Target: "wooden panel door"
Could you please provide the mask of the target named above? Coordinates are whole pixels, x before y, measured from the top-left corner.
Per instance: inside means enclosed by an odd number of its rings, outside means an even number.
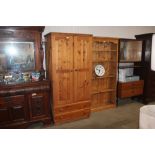
[[[28,112],[26,106],[26,100],[24,95],[17,95],[13,96],[0,98],[0,125],[1,123],[5,123],[9,122],[11,123],[15,122],[24,121],[28,120]]]
[[[10,98],[10,102],[9,100],[10,104],[10,108],[11,116],[12,121],[24,121],[28,119],[27,102],[26,104],[27,98],[26,100],[25,95],[18,95],[14,96],[11,96]]]
[[[8,103],[6,98],[4,97],[0,97],[0,124],[7,123],[11,121],[9,107],[9,103]]]
[[[53,34],[52,37],[52,61],[50,65],[51,67],[52,65],[53,81],[53,94],[54,104],[54,108],[58,106],[66,105],[72,103],[73,99],[73,57],[73,37],[72,35],[62,34]]]
[[[33,120],[37,119],[41,117],[47,117],[49,113],[49,94],[45,92],[44,93],[42,92],[38,93],[33,93],[29,95],[29,101],[30,115],[30,119]]]
[[[91,99],[91,72],[92,70],[91,65],[92,59],[91,61],[92,49],[92,37],[83,35],[85,36],[80,35],[82,36],[74,36],[74,102],[79,102],[89,100]]]

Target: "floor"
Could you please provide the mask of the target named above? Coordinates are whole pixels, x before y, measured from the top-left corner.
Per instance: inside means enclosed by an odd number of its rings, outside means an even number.
[[[139,127],[139,109],[144,105],[141,103],[128,99],[124,101],[120,101],[117,108],[109,109],[103,111],[97,112],[92,113],[90,117],[87,119],[76,121],[70,123],[66,123],[61,125],[54,126],[54,124],[46,128],[51,129],[138,129]],[[36,124],[30,127],[34,129],[43,128],[42,124]],[[153,102],[152,104],[154,104]]]

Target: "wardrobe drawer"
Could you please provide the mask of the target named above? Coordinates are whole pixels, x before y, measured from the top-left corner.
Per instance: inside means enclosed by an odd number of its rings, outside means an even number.
[[[84,110],[75,111],[69,112],[71,113],[66,113],[59,115],[55,115],[54,118],[54,123],[58,124],[61,123],[68,122],[81,119],[84,118],[85,118],[89,117],[90,113],[90,109],[82,109]]]
[[[54,108],[54,112],[56,115],[59,114],[67,112],[75,111],[76,110],[80,110],[88,108],[90,108],[90,101],[86,101],[88,102],[82,102],[70,105],[66,105],[61,107],[58,107]]]

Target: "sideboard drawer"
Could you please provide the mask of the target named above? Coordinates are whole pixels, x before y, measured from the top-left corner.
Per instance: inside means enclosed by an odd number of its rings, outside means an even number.
[[[144,81],[142,80],[138,80],[140,81],[128,82],[124,83],[120,82],[119,83],[118,85],[119,89],[132,89],[134,86],[134,88],[137,87],[143,87],[144,85]]]
[[[143,94],[143,88],[138,88],[134,89],[131,89],[119,91],[118,95],[120,98],[124,98],[128,97],[137,96]]]
[[[136,96],[143,94],[143,91],[144,81],[142,80],[138,81],[125,83],[119,83],[118,86],[118,97],[121,98],[125,98],[129,97]]]
[[[119,93],[119,97],[122,98],[130,97],[133,96],[134,92],[134,90],[130,89],[128,90],[120,91]]]

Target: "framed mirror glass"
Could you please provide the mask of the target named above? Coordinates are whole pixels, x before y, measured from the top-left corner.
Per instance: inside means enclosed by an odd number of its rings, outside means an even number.
[[[12,71],[22,71],[22,72],[35,70],[35,49],[34,42],[12,42],[8,41],[10,42],[0,42],[0,73],[6,73]]]

